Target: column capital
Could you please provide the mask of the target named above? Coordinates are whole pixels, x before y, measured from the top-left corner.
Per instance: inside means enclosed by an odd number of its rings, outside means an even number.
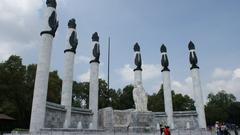
[[[46,3],[47,7],[51,7],[56,8],[57,4],[56,0],[47,0]]]
[[[190,70],[194,69],[195,68],[199,68],[198,64],[197,66],[198,60],[195,50],[195,46],[191,40],[188,45],[189,52],[190,54],[189,55],[189,59],[191,66]]]
[[[136,42],[133,49],[135,54],[135,59],[134,64],[135,62],[136,68],[135,67],[134,71],[138,70],[142,71],[142,67],[141,69],[142,63],[140,49],[140,47],[138,43]]]
[[[162,56],[161,60],[161,64],[163,68],[161,71],[162,72],[166,71],[170,71],[168,67],[169,65],[169,63],[167,55],[167,49],[165,45],[163,43],[161,47],[160,46],[160,51]]]

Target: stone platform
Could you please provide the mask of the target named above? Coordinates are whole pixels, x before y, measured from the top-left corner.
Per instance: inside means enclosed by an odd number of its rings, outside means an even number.
[[[66,114],[66,110],[64,106],[57,104],[49,102],[47,102],[46,106],[46,110],[44,127],[47,128],[63,128],[64,119]],[[81,122],[82,124],[82,128],[87,129],[89,128],[89,124],[91,123],[92,119],[92,115],[93,115],[92,111],[88,109],[84,109],[72,107],[71,121],[70,128],[77,128],[78,123]]]
[[[166,125],[167,123],[167,116],[165,112],[145,112],[147,113],[134,112],[134,109],[120,110],[114,110],[110,107],[108,107],[99,110],[99,127],[100,129],[104,129],[110,131],[122,132],[129,131],[150,131],[150,132],[157,128],[158,123],[159,124]],[[175,129],[182,130],[187,130],[185,129],[195,130],[199,128],[197,120],[197,115],[196,111],[175,111],[173,114],[173,118]]]
[[[13,132],[9,134],[3,134],[6,135],[158,135],[160,134],[159,131],[147,132],[149,133],[143,132],[137,132],[139,133],[133,132],[129,132],[131,131],[125,132],[119,132],[98,130],[73,130],[75,129],[61,130],[57,131],[53,129],[53,130],[46,131],[42,131],[34,134],[31,134],[27,132]],[[171,133],[171,135],[214,135],[215,133],[215,131],[213,130],[172,130]],[[232,131],[229,132],[232,134],[234,134],[234,132]],[[238,132],[240,132],[239,130]]]
[[[150,132],[154,130],[155,128],[154,121],[153,123],[154,117],[154,116],[152,112],[138,112],[132,111],[131,113],[130,111],[130,116],[129,131],[136,132]]]
[[[106,131],[126,132],[129,131],[152,131],[157,128],[157,124],[166,125],[167,117],[165,112],[147,112],[145,113],[135,112],[134,109],[120,110],[114,110],[110,107],[99,109],[98,118],[99,125],[98,129],[102,129]],[[66,114],[66,110],[64,106],[57,104],[47,102],[45,122],[45,128],[63,128],[64,119]],[[175,129],[182,130],[189,129],[194,130],[199,128],[197,120],[197,115],[196,111],[179,111],[173,113],[173,117]],[[78,108],[72,108],[72,113],[71,124],[70,128],[77,128],[78,123],[81,122],[83,129],[88,129],[90,124],[92,121],[92,114],[91,110]]]

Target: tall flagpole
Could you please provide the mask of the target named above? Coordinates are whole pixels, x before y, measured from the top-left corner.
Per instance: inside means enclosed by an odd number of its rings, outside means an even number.
[[[110,75],[110,37],[108,37],[108,91],[109,93],[109,88],[110,84],[109,80],[110,78],[109,73]],[[109,96],[109,95],[108,94],[108,96]]]

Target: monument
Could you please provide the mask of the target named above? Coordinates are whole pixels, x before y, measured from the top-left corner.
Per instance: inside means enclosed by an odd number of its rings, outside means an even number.
[[[100,52],[99,37],[97,32],[95,32],[92,36],[92,52],[90,64],[90,79],[89,96],[89,109],[91,109],[93,113],[92,127],[93,129],[97,129],[98,127],[98,105],[99,81],[99,66],[100,60],[99,62]]]
[[[162,57],[161,60],[161,64],[163,68],[162,71],[163,82],[164,96],[164,102],[165,110],[167,117],[167,125],[170,126],[171,129],[174,129],[173,114],[172,100],[172,96],[171,91],[172,91],[171,87],[170,72],[169,67],[168,69],[169,63],[167,55],[167,47],[166,49],[165,45],[162,45],[160,49]]]
[[[204,107],[203,97],[201,85],[200,78],[199,68],[197,64],[198,62],[197,56],[195,50],[195,46],[191,40],[188,46],[190,52],[189,59],[191,66],[190,71],[191,69],[191,74],[193,86],[193,90],[195,102],[195,105],[198,116],[198,120],[199,128],[206,129],[206,121]]]
[[[161,47],[161,59],[164,93],[164,98],[165,112],[154,112],[148,111],[147,105],[148,103],[148,97],[144,89],[142,81],[142,62],[139,43],[134,44],[134,62],[136,66],[134,70],[134,78],[133,83],[134,87],[133,92],[133,96],[135,108],[130,108],[126,110],[113,110],[113,108],[109,107],[98,110],[99,82],[99,62],[100,52],[99,37],[96,31],[92,36],[92,49],[90,65],[89,109],[72,107],[72,97],[73,71],[74,59],[78,43],[75,18],[68,21],[68,33],[66,39],[66,44],[64,52],[64,71],[62,89],[61,105],[53,103],[46,102],[47,95],[48,81],[53,39],[56,31],[58,27],[58,23],[56,15],[56,0],[46,0],[47,7],[45,10],[43,31],[41,33],[42,44],[40,48],[39,56],[36,75],[34,90],[30,128],[30,133],[36,133],[42,130],[48,132],[53,130],[57,132],[62,131],[70,132],[74,131],[81,132],[94,132],[113,131],[117,130],[120,132],[130,131],[135,132],[153,131],[158,128],[161,123],[169,126],[173,129],[198,129],[196,128],[206,129],[206,124],[202,92],[199,69],[197,65],[197,58],[194,45],[191,41],[188,46],[190,52],[191,74],[193,82],[193,88],[195,101],[196,111],[178,111],[173,112],[171,92],[171,83],[168,57],[167,56],[167,49],[164,44]]]
[[[41,32],[42,44],[40,48],[38,60],[34,89],[34,93],[33,97],[32,108],[31,118],[30,125],[30,132],[34,132],[38,131],[42,128],[44,127],[44,123],[46,106],[47,90],[48,86],[49,72],[51,56],[52,48],[52,44],[55,33],[58,27],[58,22],[56,16],[57,16],[56,12],[56,8],[57,4],[55,0],[48,0],[46,1],[47,7],[44,11],[45,12],[44,19],[43,31]]]
[[[138,43],[137,42],[134,46],[135,58],[135,62],[136,68],[134,70],[134,82],[133,97],[135,105],[135,110],[138,112],[145,112],[149,111],[147,109],[147,104],[148,98],[143,87],[142,80],[142,67],[141,69],[142,62],[141,58],[140,47]]]
[[[76,24],[75,19],[71,19],[68,23],[68,31],[66,39],[67,39],[66,44],[66,48],[64,52],[65,57],[64,60],[64,68],[62,88],[61,105],[65,106],[66,112],[66,114],[64,124],[64,128],[69,128],[71,120],[71,116],[72,100],[72,95],[73,77],[74,58],[76,51],[76,50],[78,43],[76,28]]]
[[[140,47],[138,43],[136,43],[133,48],[135,55],[134,62],[136,66],[136,67],[134,70],[134,82],[133,97],[135,106],[135,110],[130,112],[129,127],[131,131],[138,132],[148,129],[148,130],[152,130],[154,128],[153,121],[153,116],[152,112],[148,111],[147,107],[148,99],[147,95],[144,89],[142,82],[142,62],[140,50]]]

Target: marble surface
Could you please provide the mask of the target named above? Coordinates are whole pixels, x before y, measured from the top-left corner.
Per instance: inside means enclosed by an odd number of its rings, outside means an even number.
[[[134,73],[134,82],[133,97],[134,102],[135,106],[135,111],[140,112],[146,112],[148,111],[147,106],[148,98],[143,86],[142,81],[142,71],[140,70],[135,70]]]
[[[43,34],[41,37],[42,41],[39,53],[38,60],[36,75],[35,81],[33,98],[32,109],[30,125],[30,131],[33,132],[39,131],[44,125],[45,113],[46,107],[47,89],[48,87],[49,71],[51,59],[52,44],[53,40],[53,36],[49,34]],[[51,30],[51,29],[48,24],[48,19],[52,12],[56,10],[57,9],[50,7],[46,7],[48,8],[45,8],[44,20],[43,31],[47,31]]]
[[[110,131],[124,132],[128,130],[130,130],[130,127],[132,127],[131,129],[137,129],[139,127],[140,131],[145,130],[152,130],[156,129],[158,124],[160,125],[167,125],[167,116],[165,112],[136,112],[135,109],[119,110],[114,110],[110,107],[106,108],[104,108],[99,110],[99,125],[100,129],[104,129]],[[173,112],[173,120],[175,127],[175,129],[182,130],[189,129],[194,130],[199,128],[197,115],[196,111],[176,111],[178,112]]]
[[[99,85],[99,63],[97,62],[93,62],[91,63],[90,64],[90,81],[89,102],[89,109],[91,109],[93,113],[93,119],[92,123],[93,125],[93,129],[97,129],[98,127],[98,101]]]
[[[70,126],[71,118],[71,114],[72,96],[72,89],[73,83],[74,59],[75,55],[74,52],[69,51],[64,53],[64,69],[63,76],[62,91],[61,100],[61,104],[64,105],[67,111],[66,113],[64,125],[64,128],[68,128]],[[76,30],[69,27],[68,32],[66,39],[66,45],[65,49],[71,49],[71,46],[69,42],[69,39],[72,32]]]
[[[167,125],[171,127],[171,129],[174,129],[173,116],[173,112],[172,97],[171,91],[172,91],[171,87],[170,72],[168,71],[163,71],[162,74],[163,81],[164,95],[164,102],[165,110],[167,117]]]
[[[67,111],[63,105],[61,105],[53,103],[47,102],[46,110],[46,114],[44,127],[47,128],[63,128],[64,123],[66,114],[66,110]],[[82,128],[83,129],[87,129],[89,128],[89,124],[92,122],[92,118],[93,112],[92,114],[91,110],[78,108],[72,107],[71,110],[71,119],[69,128],[78,128],[79,122],[81,122]]]
[[[133,97],[135,105],[135,111],[140,112],[145,112],[149,111],[147,109],[147,105],[148,99],[147,94],[146,94],[142,84],[141,82],[136,82],[138,83],[134,85],[133,93]]]
[[[204,106],[202,90],[200,78],[199,69],[197,68],[195,68],[191,70],[191,74],[193,86],[194,99],[195,103],[196,110],[198,115],[198,119],[199,127],[202,128],[206,129],[206,119],[205,115]]]

